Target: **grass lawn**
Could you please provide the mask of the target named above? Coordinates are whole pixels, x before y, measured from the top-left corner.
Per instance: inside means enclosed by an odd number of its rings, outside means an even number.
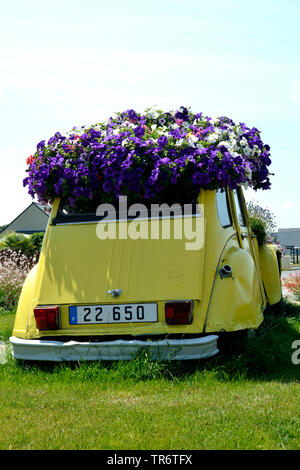
[[[8,363],[0,365],[0,449],[113,449],[191,450],[196,449],[300,449],[300,426],[299,393],[300,366],[291,362],[293,340],[300,339],[300,308],[287,303],[287,317],[277,317],[270,314],[254,336],[246,339],[232,339],[219,355],[209,360],[167,363],[152,362],[145,354],[130,362],[57,364],[30,364],[9,359]],[[14,322],[14,312],[1,312],[0,317],[0,339],[7,342]]]

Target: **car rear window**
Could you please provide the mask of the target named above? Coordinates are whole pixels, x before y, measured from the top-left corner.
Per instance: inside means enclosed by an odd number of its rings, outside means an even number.
[[[122,197],[110,203],[102,203],[101,200],[88,200],[72,205],[68,201],[61,200],[57,215],[53,223],[66,223],[90,221],[97,221],[103,219],[109,220],[134,219],[138,217],[150,218],[157,217],[176,217],[184,215],[195,214],[199,213],[197,202],[198,196],[198,192],[191,197],[188,197],[186,201],[180,203],[177,201],[169,203],[154,201],[133,202],[129,203],[127,198]]]

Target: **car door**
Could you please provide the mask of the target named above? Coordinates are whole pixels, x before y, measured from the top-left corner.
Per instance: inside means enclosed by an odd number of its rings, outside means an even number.
[[[245,250],[250,254],[254,261],[256,268],[256,272],[260,286],[261,294],[263,299],[265,298],[265,294],[263,284],[260,268],[259,260],[258,247],[255,234],[253,236],[249,221],[248,214],[244,196],[243,191],[241,187],[238,188],[231,191],[231,203],[232,215],[234,222],[238,235],[240,247]]]

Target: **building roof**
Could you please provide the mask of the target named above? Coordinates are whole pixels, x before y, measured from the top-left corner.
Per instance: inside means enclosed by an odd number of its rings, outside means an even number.
[[[276,237],[280,244],[284,246],[289,246],[300,247],[300,228],[279,228]]]
[[[46,228],[49,218],[49,206],[45,206],[35,202],[33,202],[23,211],[8,225],[0,232],[2,235],[6,232],[12,231],[18,233],[23,233],[28,234],[38,232],[45,232]]]

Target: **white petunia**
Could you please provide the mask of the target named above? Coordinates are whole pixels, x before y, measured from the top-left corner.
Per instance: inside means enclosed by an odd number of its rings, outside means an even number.
[[[243,148],[243,153],[247,156],[249,156],[251,154],[251,150],[250,147],[247,146]]]
[[[252,176],[252,172],[250,168],[247,166],[246,170],[246,174],[249,180],[251,180]]]
[[[225,146],[227,148],[231,148],[230,142],[228,141],[222,141],[218,143],[218,147],[221,146]]]
[[[242,136],[240,135],[244,134],[244,132],[240,125],[239,124],[236,128],[236,132],[238,136]]]
[[[213,133],[209,135],[207,139],[207,141],[211,143],[215,143],[219,136],[217,134]]]
[[[215,134],[216,132],[219,136],[220,135],[224,134],[224,130],[220,128],[216,128],[215,130]]]

